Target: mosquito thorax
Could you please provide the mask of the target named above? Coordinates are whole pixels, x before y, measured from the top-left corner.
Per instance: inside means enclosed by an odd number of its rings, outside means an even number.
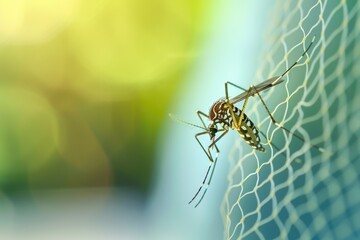
[[[218,120],[219,114],[220,116],[222,112],[224,115],[224,110],[225,112],[227,108],[227,104],[225,103],[224,99],[220,99],[213,104],[209,110],[209,117],[211,121],[215,121],[215,123],[217,118]]]

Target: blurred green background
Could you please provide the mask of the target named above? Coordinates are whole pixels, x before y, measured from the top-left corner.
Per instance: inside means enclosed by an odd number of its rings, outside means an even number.
[[[32,190],[43,189],[124,186],[130,187],[143,194],[147,194],[154,172],[155,148],[160,129],[166,120],[172,98],[187,70],[198,54],[197,46],[206,27],[203,16],[211,8],[204,0],[186,0],[116,1],[44,0],[12,1],[0,1],[0,187],[6,195],[27,194]]]
[[[128,1],[34,0],[0,0],[0,239],[157,239],[195,239],[222,239],[224,228],[220,207],[227,184],[227,158],[229,150],[238,135],[231,133],[218,144],[222,154],[210,188],[200,207],[195,209],[187,203],[199,187],[209,162],[193,137],[198,130],[170,120],[167,113],[172,113],[187,121],[197,123],[196,110],[206,111],[213,102],[224,94],[223,82],[227,80],[239,81],[246,86],[251,83],[257,66],[263,30],[269,5],[259,1],[232,1],[173,0]]]

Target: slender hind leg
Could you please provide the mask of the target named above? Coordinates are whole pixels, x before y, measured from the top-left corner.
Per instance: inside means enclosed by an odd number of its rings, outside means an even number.
[[[216,144],[228,131],[228,129],[223,128],[225,129],[221,129],[217,132],[223,132],[217,139],[208,146],[208,151],[205,150],[204,146],[203,146],[198,138],[198,136],[205,134],[207,134],[210,132],[202,132],[195,135],[195,137],[198,142],[208,157],[210,161],[210,164],[201,185],[193,197],[189,202],[190,205],[195,199],[201,191],[204,186],[205,186],[205,189],[200,199],[195,206],[196,207],[198,206],[204,197],[207,191],[208,186],[210,185],[217,161],[219,152],[220,152]],[[215,160],[213,160],[210,150],[210,148],[214,146],[217,154]],[[211,168],[212,168],[212,170],[206,186],[205,185],[207,178]]]
[[[243,119],[243,114],[245,110],[248,100],[248,99],[251,95],[250,93],[251,88],[249,89],[248,90],[231,82],[225,82],[225,97],[226,95],[225,101],[230,111],[232,117],[235,121],[236,118],[232,108],[232,105],[229,100],[228,87],[228,85],[231,85],[244,91],[247,93],[245,99],[241,112],[241,114],[238,122],[234,121],[233,120],[236,129],[239,129],[240,125],[241,126]]]
[[[283,130],[292,135],[301,141],[305,143],[305,139],[299,135],[290,131],[290,130],[286,128],[282,125],[277,122],[272,115],[270,111],[265,103],[258,90],[253,86],[251,87],[256,91],[257,97],[258,95],[261,101],[263,106],[265,107],[266,111],[274,125],[278,126],[279,127]],[[320,152],[328,152],[323,148],[318,146],[310,143],[310,146],[316,149]]]
[[[207,117],[205,118],[209,119],[209,116],[201,111],[197,111],[197,114],[202,123],[204,128],[208,128],[207,127],[202,117],[200,116]]]

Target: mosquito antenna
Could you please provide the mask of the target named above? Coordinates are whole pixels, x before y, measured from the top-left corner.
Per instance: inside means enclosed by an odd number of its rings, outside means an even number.
[[[309,45],[303,53],[298,59],[298,60],[291,65],[287,70],[272,83],[272,85],[274,85],[284,76],[296,65],[297,65],[299,61],[303,58],[308,51],[312,45],[316,37],[316,35],[314,35]]]
[[[173,120],[178,122],[181,123],[194,127],[196,127],[202,129],[206,131],[207,131],[209,130],[201,126],[191,123],[188,122],[178,118],[174,115],[170,113],[169,112],[169,117]]]

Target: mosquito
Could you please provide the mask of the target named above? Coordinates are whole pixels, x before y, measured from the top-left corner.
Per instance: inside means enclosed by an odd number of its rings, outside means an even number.
[[[270,111],[260,94],[263,91],[273,87],[283,82],[283,78],[292,68],[298,64],[300,60],[304,57],[312,45],[315,39],[315,35],[308,46],[302,54],[284,73],[279,76],[273,77],[257,85],[252,85],[247,89],[246,89],[231,82],[225,82],[225,98],[222,98],[214,103],[211,107],[208,115],[201,111],[197,111],[197,114],[203,126],[201,126],[183,121],[175,118],[174,116],[170,115],[173,119],[201,129],[204,131],[195,134],[195,138],[210,161],[210,163],[202,183],[198,190],[189,202],[190,205],[197,197],[203,188],[205,188],[202,195],[199,200],[195,205],[196,208],[203,199],[211,182],[220,151],[216,145],[216,143],[228,133],[229,129],[236,130],[248,145],[254,149],[261,152],[265,152],[265,148],[262,146],[259,134],[260,133],[266,138],[265,134],[258,130],[253,122],[245,113],[246,106],[250,97],[258,96],[273,124],[302,141],[306,141],[300,136],[292,132],[276,121]],[[243,91],[244,92],[232,98],[229,98],[228,89],[229,84],[230,85]],[[206,148],[202,145],[198,137],[207,134],[210,136],[211,144]],[[324,152],[324,149],[316,145],[309,144],[320,152]],[[233,105],[240,102],[244,101],[243,105],[241,110]],[[216,155],[215,160],[212,155],[210,149],[214,149],[215,147]],[[210,124],[206,126],[204,119],[210,120]],[[221,135],[216,137],[216,133]]]

